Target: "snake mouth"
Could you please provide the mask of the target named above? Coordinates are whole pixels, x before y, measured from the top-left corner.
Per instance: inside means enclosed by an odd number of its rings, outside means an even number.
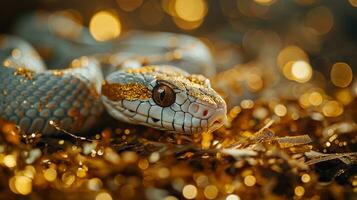
[[[110,115],[119,120],[124,121],[130,123],[138,124],[146,126],[150,125],[153,128],[165,131],[180,133],[190,133],[190,134],[208,131],[211,128],[208,126],[197,126],[199,127],[191,126],[185,126],[185,124],[180,123],[182,124],[173,123],[176,121],[167,121],[159,119],[154,118],[150,116],[137,112],[122,106],[118,103],[105,100],[104,99],[103,104],[110,108],[106,110],[108,110]]]

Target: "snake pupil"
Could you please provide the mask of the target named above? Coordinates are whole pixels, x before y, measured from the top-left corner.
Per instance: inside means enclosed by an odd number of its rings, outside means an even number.
[[[163,91],[160,91],[160,97],[161,101],[164,101],[165,95],[165,90],[161,90]]]
[[[162,107],[167,107],[173,104],[174,103],[176,98],[175,93],[170,85],[169,85],[165,83],[160,83],[156,85],[153,90],[153,99],[155,103]]]

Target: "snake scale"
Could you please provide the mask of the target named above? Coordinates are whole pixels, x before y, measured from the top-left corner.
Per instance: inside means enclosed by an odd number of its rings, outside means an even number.
[[[0,41],[0,58],[2,62],[0,69],[0,118],[17,124],[25,132],[39,132],[49,135],[54,134],[59,131],[52,125],[55,123],[65,130],[73,132],[84,132],[90,130],[99,119],[105,110],[116,119],[130,123],[142,125],[170,132],[185,133],[197,133],[205,131],[214,131],[222,125],[226,117],[226,103],[211,87],[208,79],[200,73],[210,76],[214,73],[211,56],[206,46],[196,38],[180,34],[138,31],[130,32],[119,39],[108,42],[97,42],[89,37],[89,31],[83,27],[80,36],[75,38],[67,37],[60,34],[61,26],[55,26],[58,21],[65,25],[71,25],[71,21],[60,16],[53,16],[46,14],[28,16],[18,23],[15,36],[3,35]],[[41,56],[45,57],[46,63],[50,66],[48,70]],[[63,68],[57,66],[69,66]]]

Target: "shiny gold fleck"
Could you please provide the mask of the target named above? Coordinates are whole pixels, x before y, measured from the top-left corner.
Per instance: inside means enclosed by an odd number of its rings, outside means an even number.
[[[27,79],[29,80],[33,79],[33,77],[35,73],[32,71],[26,68],[17,68],[15,72],[14,71],[14,75],[18,76],[22,76]]]
[[[110,83],[106,83],[102,85],[102,94],[112,101],[129,100],[146,100],[150,98],[151,98],[152,94],[150,90],[142,84],[136,83],[122,84],[116,83],[108,84]]]

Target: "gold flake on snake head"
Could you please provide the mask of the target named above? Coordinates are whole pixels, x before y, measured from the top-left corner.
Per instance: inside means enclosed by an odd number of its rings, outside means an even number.
[[[34,72],[26,68],[17,68],[15,72],[14,71],[14,75],[18,76],[22,76],[29,80],[31,80],[33,78],[34,74]]]
[[[146,87],[142,84],[136,83],[123,84],[115,83],[108,84],[110,83],[104,83],[102,87],[102,94],[112,101],[129,100],[146,100],[150,98],[151,98],[151,91]]]

